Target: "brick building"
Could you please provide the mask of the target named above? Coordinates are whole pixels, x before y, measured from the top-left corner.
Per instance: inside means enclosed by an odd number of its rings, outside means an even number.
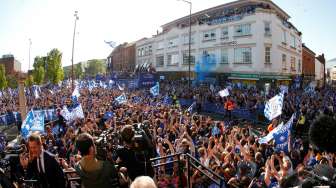
[[[303,81],[306,83],[310,82],[315,80],[315,56],[316,54],[311,50],[303,43],[302,46],[302,73]]]
[[[114,49],[107,59],[108,65],[108,71],[111,72],[133,72],[135,68],[135,43],[124,43],[120,45],[119,45],[115,48]]]
[[[15,59],[13,55],[3,55],[1,59],[0,57],[0,64],[2,64],[6,67],[5,68],[6,75],[13,75],[17,72],[20,72],[21,70],[21,63],[17,60]]]

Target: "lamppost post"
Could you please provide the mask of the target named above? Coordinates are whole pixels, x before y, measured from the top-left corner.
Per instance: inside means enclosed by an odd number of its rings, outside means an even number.
[[[191,89],[191,16],[192,6],[192,2],[190,1],[184,0],[180,0],[178,1],[182,1],[189,4],[189,37],[188,54],[188,88],[190,92]]]
[[[78,11],[75,11],[74,17],[75,17],[74,27],[73,38],[72,51],[72,55],[71,62],[72,64],[71,69],[71,73],[72,87],[72,91],[74,88],[74,49],[75,41],[76,27],[76,23],[79,18],[78,15]]]

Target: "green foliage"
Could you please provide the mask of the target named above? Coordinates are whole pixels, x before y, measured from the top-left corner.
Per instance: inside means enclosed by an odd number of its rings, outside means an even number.
[[[38,84],[39,85],[43,83],[45,78],[45,71],[46,61],[47,57],[44,57],[36,56],[34,60],[33,68],[34,66],[33,73],[33,79],[34,83]]]
[[[4,65],[0,64],[0,88],[1,90],[7,87],[7,81],[5,73],[5,69]]]
[[[61,63],[62,57],[62,53],[57,49],[52,49],[48,54],[46,60],[46,77],[51,83],[56,84],[60,82],[64,78],[64,74],[62,66],[62,61]]]
[[[27,79],[25,81],[25,86],[29,87],[33,85],[34,84],[34,80],[33,75],[29,75]]]
[[[83,72],[81,63],[77,63],[79,64],[74,65],[74,70],[75,78],[82,79],[84,75],[84,72]]]
[[[11,75],[8,75],[6,78],[8,82],[8,87],[12,88],[13,89],[18,87],[18,82],[15,76]]]
[[[39,66],[39,67],[36,68],[38,69],[34,69],[33,76],[34,74],[34,79],[33,79],[36,84],[39,85],[43,83],[45,76],[45,70],[43,66]]]
[[[106,64],[104,60],[94,59],[93,60],[89,60],[88,63],[88,67],[86,69],[86,74],[90,76],[94,76],[98,74],[102,74],[106,73]]]

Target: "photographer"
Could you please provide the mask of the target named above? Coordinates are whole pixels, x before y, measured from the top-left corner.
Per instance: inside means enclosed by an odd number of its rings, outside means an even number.
[[[151,165],[150,158],[153,157],[153,147],[150,140],[147,136],[143,130],[141,135],[135,135],[132,125],[126,125],[121,131],[121,135],[124,145],[118,148],[116,152],[116,156],[117,160],[116,161],[120,167],[127,167],[129,176],[133,181],[137,177],[143,175],[154,177],[154,170]]]
[[[115,168],[113,163],[109,161],[101,161],[96,159],[96,147],[94,143],[93,139],[88,133],[84,133],[79,135],[76,142],[76,146],[82,155],[82,159],[75,166],[75,168],[80,177],[81,177],[82,183],[86,188],[102,188],[115,187],[119,187],[118,176],[117,170]]]
[[[63,172],[59,164],[56,160],[53,155],[43,149],[42,146],[41,137],[36,134],[32,134],[28,139],[28,143],[29,153],[23,154],[20,155],[20,163],[22,168],[27,170],[26,173],[28,179],[36,179],[41,187],[46,188],[60,188],[65,187],[65,181]]]

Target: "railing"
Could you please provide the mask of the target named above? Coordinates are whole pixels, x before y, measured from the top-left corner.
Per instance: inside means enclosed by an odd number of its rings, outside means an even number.
[[[195,158],[189,154],[186,154],[187,166],[187,187],[190,188],[192,187],[191,182],[191,167],[192,167],[200,172],[221,188],[225,186],[225,183],[224,178],[219,175],[213,171],[209,168],[205,166],[199,161]],[[205,170],[200,169],[199,166],[200,166]]]
[[[183,183],[183,179],[184,167],[182,166],[182,162],[186,162],[186,166],[187,172],[186,174],[187,178],[187,188],[191,188],[192,186],[191,180],[192,174],[192,169],[194,169],[198,171],[203,175],[207,177],[213,183],[219,186],[220,188],[225,187],[225,183],[224,178],[219,175],[209,168],[205,166],[199,161],[195,158],[189,154],[188,154],[176,153],[178,154],[168,155],[163,157],[159,157],[151,159],[151,161],[155,170],[159,169],[159,168],[168,164],[172,164],[176,163],[178,164],[178,168],[179,182],[178,187],[184,187]],[[171,161],[157,164],[154,163],[156,162],[164,159],[168,159],[168,158],[172,158],[175,160]],[[198,167],[200,166],[201,168]]]
[[[156,170],[168,164],[172,164],[177,163],[178,165],[178,167],[179,183],[178,187],[183,188],[183,181],[182,174],[183,168],[181,158],[181,153],[176,153],[178,154],[169,155],[161,157],[154,158],[150,160],[152,162],[154,170]],[[155,164],[155,162],[165,159],[171,158],[175,158],[178,157],[175,160],[163,163]],[[157,172],[156,174],[158,174]]]

